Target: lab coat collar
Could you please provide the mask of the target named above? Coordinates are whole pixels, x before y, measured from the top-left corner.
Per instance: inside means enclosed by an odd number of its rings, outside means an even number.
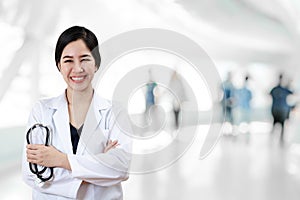
[[[65,147],[65,152],[69,154],[73,154],[72,150],[72,146],[70,132],[69,123],[68,106],[67,101],[65,96],[65,92],[57,97],[51,99],[45,100],[45,105],[50,109],[54,109],[53,119],[55,126],[56,131],[61,140],[61,141],[65,141],[64,149]],[[86,147],[85,143],[88,141],[90,137],[95,131],[99,125],[102,118],[101,110],[107,109],[111,107],[111,102],[101,97],[95,93],[92,100],[90,109],[88,111],[86,119],[84,123],[83,129],[81,134],[81,138],[79,142],[76,155],[77,154],[81,155]]]
[[[110,101],[105,99],[101,97],[96,93],[94,93],[93,100],[92,99],[92,104],[94,107],[94,109],[99,111],[107,109],[111,107],[112,105]]]
[[[62,106],[66,104],[67,104],[66,95],[65,97],[65,92],[63,93],[57,97],[49,99],[45,102],[46,106],[51,109],[57,110],[58,109]],[[111,103],[107,100],[101,97],[96,93],[94,93],[91,105],[93,105],[94,109],[99,111],[110,108],[111,107]]]

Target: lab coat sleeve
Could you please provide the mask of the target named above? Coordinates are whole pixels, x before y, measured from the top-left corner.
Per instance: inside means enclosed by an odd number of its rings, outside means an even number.
[[[76,198],[77,192],[82,182],[83,181],[74,179],[69,171],[61,168],[54,168],[54,178],[46,182],[46,184],[42,187],[37,186],[35,182],[37,176],[31,172],[29,168],[29,164],[26,158],[26,147],[27,143],[25,138],[22,159],[22,177],[25,183],[35,190],[40,192],[45,193],[72,198]],[[37,102],[33,108],[29,117],[26,131],[35,124],[39,123],[43,124],[44,120],[44,108],[41,102]],[[44,135],[40,132],[36,133],[38,134],[33,134],[31,141],[36,144],[43,144]]]
[[[103,186],[109,186],[117,184],[123,181],[128,179],[128,172],[130,164],[131,156],[131,137],[128,133],[132,131],[127,114],[123,111],[118,113],[117,117],[109,117],[109,133],[108,139],[114,140],[118,140],[119,145],[114,149],[112,149],[105,153],[94,154],[90,153],[81,156],[77,155],[68,155],[69,162],[72,169],[72,173],[73,177],[77,178],[96,185]]]

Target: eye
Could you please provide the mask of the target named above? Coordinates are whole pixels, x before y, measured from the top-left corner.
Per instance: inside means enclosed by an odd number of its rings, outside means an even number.
[[[68,63],[73,62],[73,60],[64,60],[64,63]]]
[[[91,60],[86,58],[84,59],[82,59],[81,62],[86,62]]]

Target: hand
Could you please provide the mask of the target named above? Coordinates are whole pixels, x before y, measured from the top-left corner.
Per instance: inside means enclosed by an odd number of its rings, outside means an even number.
[[[60,167],[68,169],[70,168],[69,163],[67,157],[67,155],[57,150],[55,147],[51,146],[47,146],[40,144],[30,144],[26,146],[27,150],[26,152],[27,156],[27,161],[31,163],[36,164],[47,167]]]
[[[118,140],[113,140],[115,141],[109,140],[104,150],[104,153],[108,152],[111,148],[112,149],[116,148],[116,146],[120,145],[118,144]]]

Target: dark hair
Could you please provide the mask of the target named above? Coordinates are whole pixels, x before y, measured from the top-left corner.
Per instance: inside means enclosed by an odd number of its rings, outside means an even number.
[[[65,30],[59,37],[56,45],[55,52],[55,59],[56,65],[59,71],[60,71],[58,64],[60,61],[62,53],[64,49],[68,44],[72,42],[80,39],[83,40],[86,45],[91,52],[95,60],[95,62],[97,69],[99,68],[101,61],[101,57],[99,51],[98,41],[97,38],[94,33],[84,27],[78,26],[74,26]]]

